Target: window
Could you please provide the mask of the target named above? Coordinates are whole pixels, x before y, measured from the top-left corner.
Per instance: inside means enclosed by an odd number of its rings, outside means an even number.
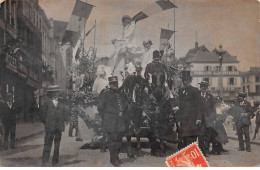
[[[260,82],[260,76],[258,75],[256,75],[255,78],[255,82]]]
[[[216,66],[216,71],[220,71],[220,66]]]
[[[243,77],[243,83],[245,83],[245,77]]]
[[[247,77],[247,83],[249,83],[249,77]]]
[[[256,87],[256,93],[260,93],[260,85],[256,85],[255,89]]]
[[[229,85],[234,85],[235,83],[234,78],[229,78]]]
[[[228,71],[233,71],[233,66],[228,66],[227,72]]]
[[[245,86],[243,86],[243,92],[246,93]]]
[[[205,66],[205,71],[211,71],[211,66]]]

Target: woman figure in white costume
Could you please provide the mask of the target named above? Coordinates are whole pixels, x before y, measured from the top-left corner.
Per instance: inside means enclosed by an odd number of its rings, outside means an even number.
[[[122,73],[126,72],[125,71],[125,67],[128,62],[127,60],[129,52],[130,53],[135,53],[134,50],[135,50],[133,42],[135,33],[135,21],[132,21],[131,17],[127,15],[126,15],[122,17],[122,19],[123,31],[121,36],[117,39],[112,40],[112,42],[115,47],[115,51],[110,58],[109,64],[113,69],[113,75],[118,77],[119,87],[122,83],[122,78],[123,80]]]

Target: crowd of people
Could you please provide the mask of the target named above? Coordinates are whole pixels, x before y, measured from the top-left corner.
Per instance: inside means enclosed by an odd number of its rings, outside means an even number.
[[[246,94],[242,92],[239,93],[237,98],[231,103],[226,105],[220,97],[214,97],[208,89],[209,84],[206,80],[199,83],[200,89],[191,86],[192,78],[189,71],[182,71],[181,77],[182,85],[178,90],[177,96],[178,102],[177,110],[174,111],[175,121],[178,127],[177,131],[178,135],[178,149],[181,149],[198,140],[198,144],[205,157],[209,154],[221,154],[221,152],[228,152],[222,146],[228,142],[227,134],[225,130],[224,123],[227,116],[231,115],[235,123],[239,144],[239,151],[246,151],[251,152],[249,131],[249,127],[251,123],[251,119],[256,115],[256,127],[253,139],[255,139],[259,129],[260,109],[259,105],[256,113],[248,101],[245,100]],[[103,136],[103,152],[107,144],[110,154],[110,162],[115,166],[120,166],[121,162],[119,156],[123,136],[125,136],[127,130],[129,130],[126,118],[128,113],[129,99],[120,89],[117,76],[107,75],[105,70],[111,71],[106,66],[107,58],[104,58],[102,65],[98,67],[101,77],[97,77],[108,81],[108,85],[98,84],[94,86],[102,86],[99,91],[95,91],[98,95],[98,100],[97,109],[102,120]],[[65,123],[77,118],[77,115],[72,116],[70,108],[60,101],[58,97],[59,93],[59,87],[55,86],[51,86],[47,89],[48,97],[44,105],[41,109],[41,119],[45,126],[45,130],[44,147],[42,157],[42,166],[45,166],[49,159],[53,141],[54,141],[54,151],[52,159],[52,166],[58,165],[59,159],[59,147]],[[11,95],[7,94],[5,101],[1,96],[1,126],[4,132],[4,149],[15,148],[15,132],[16,118]],[[154,60],[145,67],[143,80],[152,84],[157,84],[158,80],[167,84],[167,67],[161,63],[162,55],[158,50],[154,50],[152,54]],[[72,130],[76,128],[76,137],[78,134],[78,125],[70,123],[69,136],[72,136]],[[140,65],[136,69],[137,75],[142,77]],[[158,70],[162,71],[164,75],[157,77]],[[169,88],[172,96],[171,90],[175,88]],[[244,143],[243,136],[246,138]],[[127,154],[132,157],[134,155]]]

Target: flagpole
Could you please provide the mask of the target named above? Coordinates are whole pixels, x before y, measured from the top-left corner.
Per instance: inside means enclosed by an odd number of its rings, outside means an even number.
[[[83,42],[83,48],[82,53],[84,56],[84,44],[86,36],[85,37],[85,32],[86,22],[86,18],[85,20],[84,29]]]
[[[96,36],[96,20],[95,18],[95,22],[94,35],[94,48],[95,50],[95,46]]]

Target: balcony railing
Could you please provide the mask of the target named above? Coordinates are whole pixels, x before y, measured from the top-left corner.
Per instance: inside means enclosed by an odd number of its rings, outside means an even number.
[[[36,82],[36,84],[40,82],[38,82],[39,80],[39,76],[32,70],[25,65],[24,66],[23,62],[18,59],[14,56],[8,53],[6,53],[6,67],[25,79],[29,78],[30,79]]]
[[[192,76],[219,76],[221,75],[221,71],[193,71],[191,72]],[[222,71],[222,75],[225,76],[235,76],[240,74],[240,72],[238,71]]]

